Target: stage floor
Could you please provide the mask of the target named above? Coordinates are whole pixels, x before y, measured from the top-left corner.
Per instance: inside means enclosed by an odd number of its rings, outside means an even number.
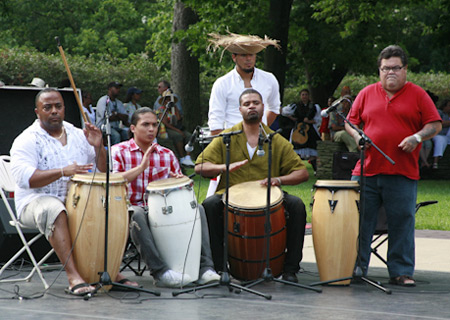
[[[413,288],[406,288],[390,285],[387,270],[382,264],[378,265],[374,257],[368,276],[393,292],[389,295],[366,283],[353,283],[348,286],[319,286],[321,293],[272,281],[255,285],[252,289],[273,296],[271,300],[246,292],[237,293],[229,291],[227,286],[220,286],[172,297],[173,289],[155,287],[152,278],[147,271],[141,278],[128,269],[123,272],[125,276],[140,283],[145,289],[161,292],[159,297],[146,293],[130,293],[118,292],[100,293],[86,301],[81,298],[70,296],[64,293],[67,282],[65,272],[60,273],[57,266],[45,272],[45,276],[51,287],[44,295],[42,283],[36,275],[28,283],[0,283],[0,319],[251,319],[369,319],[450,319],[450,232],[421,231],[416,234],[417,269],[415,275],[417,286]],[[315,261],[311,261],[311,236],[307,235],[304,250],[305,255],[298,278],[300,284],[307,285],[320,280]],[[13,275],[14,271],[8,271],[6,275]],[[429,247],[423,251],[424,242]]]

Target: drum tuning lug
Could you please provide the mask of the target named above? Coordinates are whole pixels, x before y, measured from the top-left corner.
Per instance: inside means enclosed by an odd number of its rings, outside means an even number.
[[[191,201],[190,204],[191,208],[194,209],[197,207],[197,202],[195,201]]]
[[[334,213],[335,208],[338,202],[338,200],[328,200],[331,211],[331,213]]]
[[[78,196],[74,194],[73,199],[73,204],[72,204],[74,208],[76,208],[79,200],[80,200],[80,196],[78,194]]]
[[[105,207],[106,209],[106,197],[102,196],[101,197],[101,201],[104,209]]]
[[[170,214],[174,211],[173,210],[172,206],[165,206],[167,207],[162,207],[162,213],[166,215],[169,214]]]

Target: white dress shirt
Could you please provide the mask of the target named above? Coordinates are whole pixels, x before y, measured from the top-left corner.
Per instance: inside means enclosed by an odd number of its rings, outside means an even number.
[[[209,104],[208,123],[210,130],[227,129],[242,121],[242,116],[239,110],[239,97],[244,90],[250,88],[245,88],[244,81],[235,68],[229,72],[216,80],[212,88]],[[273,74],[259,69],[255,67],[251,83],[251,87],[259,92],[262,96],[265,107],[265,113],[262,120],[267,125],[267,112],[271,111],[276,114],[280,114],[280,103],[279,85],[277,80]]]

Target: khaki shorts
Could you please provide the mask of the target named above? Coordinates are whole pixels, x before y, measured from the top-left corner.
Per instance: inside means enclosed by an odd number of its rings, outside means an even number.
[[[19,221],[23,226],[30,228],[37,228],[40,232],[44,234],[47,239],[51,236],[54,230],[54,222],[61,212],[66,212],[66,209],[63,203],[58,199],[54,197],[50,196],[43,196],[34,200],[27,205],[22,212],[20,216]]]

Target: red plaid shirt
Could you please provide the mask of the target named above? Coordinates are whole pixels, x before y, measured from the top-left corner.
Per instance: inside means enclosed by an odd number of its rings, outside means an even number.
[[[128,197],[132,205],[140,206],[144,206],[144,198],[147,185],[153,181],[169,178],[169,172],[180,174],[182,174],[177,158],[171,150],[157,144],[155,151],[150,155],[150,166],[134,180],[128,184]],[[136,167],[141,163],[144,153],[135,142],[133,138],[115,145],[111,149],[114,172],[124,172]]]

